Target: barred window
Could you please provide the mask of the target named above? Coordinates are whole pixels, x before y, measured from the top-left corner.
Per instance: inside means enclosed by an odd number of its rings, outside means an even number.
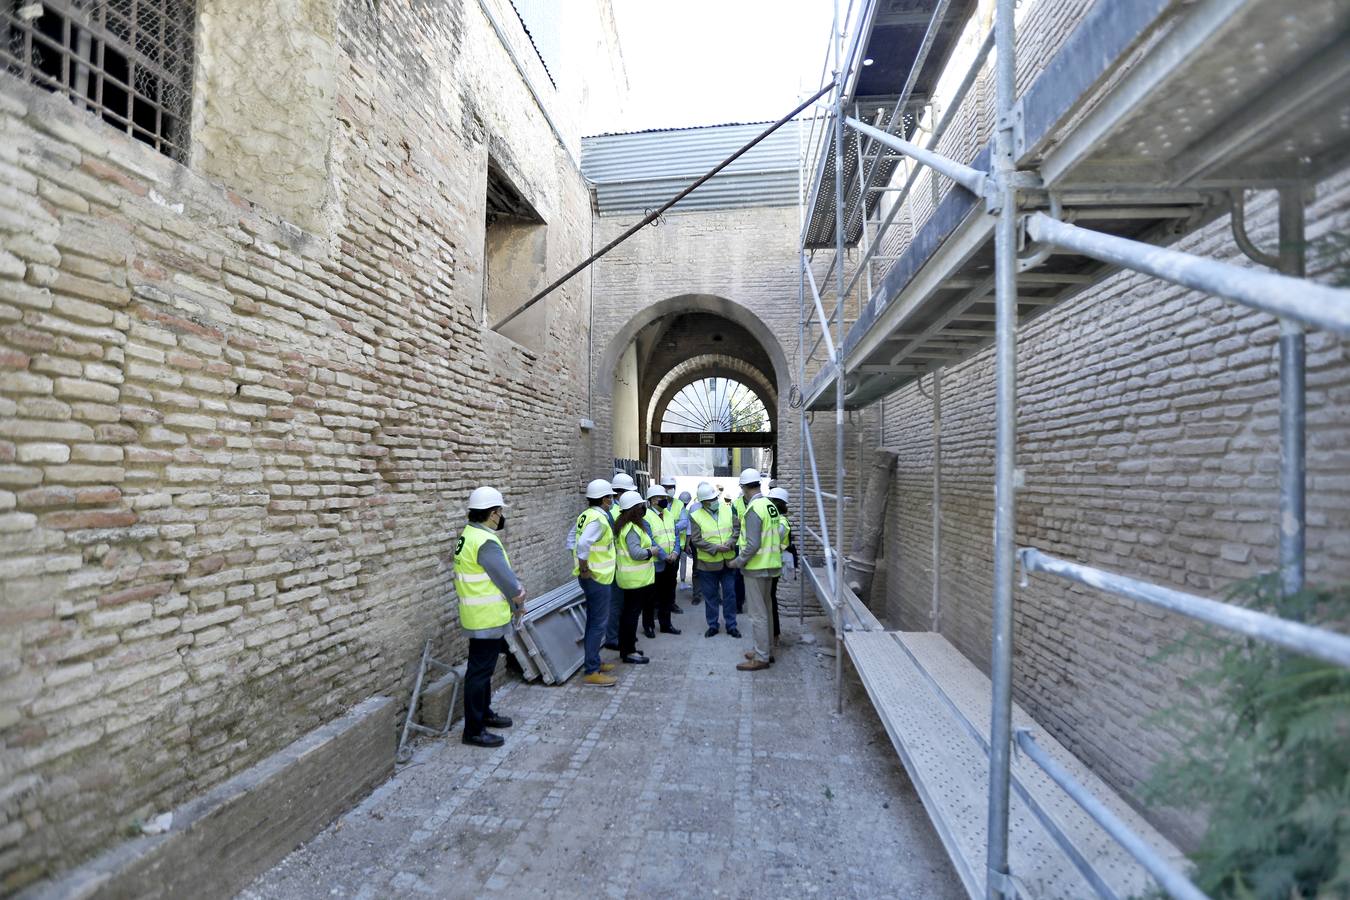
[[[186,162],[190,113],[196,0],[0,0],[0,62],[10,72],[59,94],[102,118],[105,122],[177,160]]]

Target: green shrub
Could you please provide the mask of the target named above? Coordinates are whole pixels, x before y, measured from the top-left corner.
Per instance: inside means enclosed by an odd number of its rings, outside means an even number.
[[[1350,670],[1218,631],[1198,630],[1166,650],[1167,655],[1184,654],[1195,667],[1185,681],[1187,701],[1168,710],[1159,720],[1180,739],[1180,750],[1160,764],[1146,791],[1151,798],[1173,807],[1205,810],[1208,827],[1193,858],[1195,884],[1215,898],[1300,898],[1350,898]],[[1276,577],[1266,576],[1238,584],[1230,593],[1230,602],[1312,624],[1345,624],[1350,617],[1350,588],[1308,590],[1281,598]]]

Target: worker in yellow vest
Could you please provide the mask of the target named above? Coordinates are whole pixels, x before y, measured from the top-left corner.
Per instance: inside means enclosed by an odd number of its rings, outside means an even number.
[[[670,499],[663,487],[654,485],[647,490],[647,508],[643,522],[654,545],[659,547],[665,552],[665,558],[657,562],[655,568],[655,584],[651,593],[652,601],[643,607],[643,626],[645,637],[655,639],[658,619],[661,633],[680,634],[680,630],[673,627],[671,620],[675,595],[675,581],[679,557],[675,527],[675,519],[668,505]]]
[[[510,728],[512,720],[491,710],[491,681],[498,655],[506,649],[504,638],[524,609],[525,591],[511,568],[505,549],[497,533],[505,527],[504,498],[497,489],[485,486],[474,490],[469,497],[467,513],[468,522],[458,540],[454,557],[454,580],[461,626],[468,639],[468,659],[464,685],[464,743],[484,747],[498,747],[504,743],[503,737],[485,728]]]
[[[732,500],[732,506],[735,518],[737,541],[736,546],[738,550],[744,541],[745,521],[750,499],[760,492],[761,475],[759,471],[753,468],[746,468],[741,473],[739,479],[741,493]],[[746,590],[744,582],[744,573],[738,570],[734,573],[737,614],[745,613],[746,605]]]
[[[586,491],[587,507],[576,520],[573,548],[574,571],[586,599],[586,622],[583,641],[584,646],[583,683],[603,687],[613,686],[618,680],[608,673],[615,665],[601,661],[600,654],[611,613],[611,603],[616,566],[614,531],[611,519],[612,484],[602,478],[589,482]]]
[[[734,514],[730,504],[718,500],[717,488],[704,481],[697,488],[696,497],[700,507],[690,514],[690,543],[695,556],[695,573],[704,603],[706,625],[705,637],[712,637],[719,633],[719,612],[728,635],[739,639],[735,602],[734,572],[725,565],[735,556]]]
[[[612,589],[610,613],[606,631],[605,649],[620,651],[619,633],[625,596],[616,580]],[[630,491],[637,491],[637,486],[633,478],[625,472],[621,470],[616,472],[610,480],[613,490],[613,504],[609,510],[614,523],[613,533],[617,536],[619,530],[617,523],[619,500],[623,493]]]
[[[789,494],[785,488],[772,487],[768,495],[780,514],[780,545],[782,556],[784,574],[796,567],[797,551],[792,541],[790,521],[788,515]],[[777,592],[781,576],[773,578],[771,589],[771,599],[773,626],[773,643],[777,645],[781,633]]]
[[[673,476],[664,476],[661,484],[668,498],[668,506],[675,529],[676,549],[679,555],[674,566],[675,574],[672,580],[670,610],[671,614],[682,614],[683,610],[677,603],[675,591],[679,583],[688,553],[687,542],[687,533],[686,502],[687,492],[682,496],[676,496],[677,481]]]
[[[749,500],[745,516],[745,526],[740,538],[738,555],[728,563],[732,568],[743,572],[746,592],[746,610],[752,621],[753,657],[737,665],[738,670],[753,671],[768,668],[772,662],[770,595],[772,580],[781,574],[781,535],[778,509],[769,498],[757,491]],[[767,488],[767,476],[762,479]],[[747,483],[743,472],[742,483]]]
[[[627,491],[620,497],[619,504],[621,512],[616,522],[618,540],[616,582],[623,593],[623,604],[618,636],[621,661],[631,664],[646,664],[650,660],[637,650],[636,633],[639,615],[654,589],[656,561],[664,557],[664,551],[654,543],[642,524],[647,508],[640,494],[635,491]]]

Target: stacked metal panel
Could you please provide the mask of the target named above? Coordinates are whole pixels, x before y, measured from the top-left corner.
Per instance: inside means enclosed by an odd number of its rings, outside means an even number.
[[[526,681],[542,680],[548,684],[561,684],[581,667],[584,660],[583,642],[586,622],[585,597],[578,583],[572,581],[527,601],[525,611],[516,627],[507,637],[508,648],[521,667]]]

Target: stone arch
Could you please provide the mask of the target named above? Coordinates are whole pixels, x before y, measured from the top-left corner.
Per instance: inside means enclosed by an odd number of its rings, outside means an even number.
[[[764,404],[769,416],[771,431],[778,432],[777,389],[759,368],[743,360],[721,354],[704,354],[689,359],[673,368],[662,377],[652,393],[652,402],[648,404],[645,426],[647,439],[658,430],[666,409],[677,393],[687,385],[705,377],[720,377],[731,378],[746,384]]]

